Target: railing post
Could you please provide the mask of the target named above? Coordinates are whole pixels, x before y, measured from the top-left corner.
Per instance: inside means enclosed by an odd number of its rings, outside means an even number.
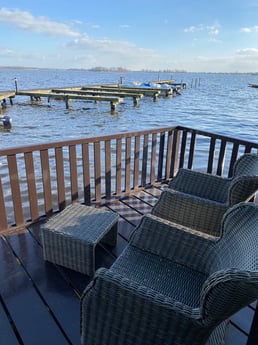
[[[3,189],[1,177],[0,175],[0,215],[1,213],[0,220],[0,230],[6,230],[8,227],[7,216],[6,212],[4,196],[3,191]]]
[[[179,150],[180,146],[180,133],[181,131],[177,129],[174,129],[173,133],[172,150],[171,159],[170,176],[168,177],[172,178],[174,177],[178,169]]]
[[[58,199],[59,209],[60,211],[64,209],[66,206],[65,184],[64,177],[64,166],[63,151],[62,147],[56,147],[55,151],[56,165],[57,186],[58,195]]]
[[[88,143],[83,143],[82,146],[82,158],[83,178],[83,186],[84,202],[86,205],[90,205],[91,203],[91,197],[90,178],[90,171],[89,156],[89,152]]]
[[[24,219],[22,205],[21,192],[19,178],[18,170],[17,161],[16,155],[12,154],[14,155],[7,156],[9,172],[10,172],[10,179],[11,189],[13,204],[14,214],[16,226],[19,226],[24,224]]]

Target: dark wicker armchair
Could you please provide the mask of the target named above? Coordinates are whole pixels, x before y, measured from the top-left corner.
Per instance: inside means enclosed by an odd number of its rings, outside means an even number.
[[[241,203],[228,210],[223,219],[220,238],[211,237],[205,238],[184,230],[184,228],[154,216],[144,216],[133,235],[129,244],[110,269],[103,268],[97,271],[93,280],[86,289],[81,299],[81,340],[83,345],[167,345],[221,345],[225,336],[226,327],[230,316],[258,298],[258,205],[251,203]]]
[[[228,208],[240,202],[250,200],[258,189],[258,154],[245,154],[236,161],[233,171],[233,175],[230,179],[218,176],[186,169],[180,169],[177,175],[169,184],[168,188],[163,191],[159,200],[152,210],[152,214],[170,221],[184,225],[199,231],[205,232],[216,237],[220,235],[220,226],[222,218]]]
[[[245,201],[249,198],[251,198],[258,189],[258,154],[250,153],[242,155],[235,163],[233,169],[233,176],[229,178],[219,176],[188,169],[180,169],[174,179],[170,181],[168,187],[174,190],[197,196],[231,206],[240,202]]]

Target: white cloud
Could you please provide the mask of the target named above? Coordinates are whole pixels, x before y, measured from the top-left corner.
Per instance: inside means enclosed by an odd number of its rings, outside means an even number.
[[[186,28],[185,27],[184,32],[188,33],[191,32],[189,33],[196,32],[198,30],[196,26],[191,26]]]
[[[160,57],[155,50],[140,47],[133,43],[125,40],[124,41],[114,40],[107,38],[98,39],[92,38],[85,34],[81,38],[75,39],[64,45],[63,48],[68,50],[66,54],[67,57],[72,50],[73,56],[77,56],[77,61],[82,60],[88,67],[101,66],[105,67],[122,66],[131,69],[139,69],[148,68],[148,66],[157,65],[160,61]]]
[[[111,66],[121,65],[131,69],[138,68],[147,68],[148,64],[155,63],[156,65],[159,61],[158,53],[154,50],[140,47],[132,42],[124,40],[119,41],[104,37],[100,38],[91,37],[86,33],[72,30],[72,25],[75,24],[81,25],[81,21],[74,21],[69,25],[57,22],[41,16],[37,17],[28,12],[22,11],[18,9],[14,9],[0,8],[0,23],[5,23],[21,30],[31,31],[30,32],[46,34],[54,36],[62,36],[70,38],[68,42],[62,44],[63,50],[61,57],[56,56],[56,48],[52,51],[47,51],[43,59],[37,55],[37,50],[34,51],[33,46],[25,50],[26,53],[20,51],[14,52],[12,56],[14,65],[16,64],[15,55],[18,61],[22,61],[25,66],[30,65],[34,66],[35,61],[39,62],[43,60],[50,65],[67,66],[71,66],[75,64],[84,68],[90,67],[94,67],[94,65]],[[8,61],[7,51],[2,52],[3,61]],[[129,24],[125,24],[120,27],[125,29],[130,28]],[[99,25],[94,25],[94,28],[99,28]],[[59,53],[61,47],[56,47]],[[93,25],[88,23],[88,26],[93,27]],[[25,54],[30,56],[26,59]]]
[[[239,31],[243,32],[248,33],[252,32],[251,31],[251,29],[249,28],[243,28]]]
[[[209,42],[216,43],[222,43],[222,41],[216,38],[212,37],[209,39]]]
[[[52,21],[47,18],[42,16],[36,17],[31,14],[31,13],[19,10],[20,9],[14,9],[0,8],[0,23],[6,23],[14,26],[23,30],[39,33],[43,33],[55,36],[63,36],[74,37],[79,36],[78,32],[72,30],[70,26],[66,24]]]
[[[258,49],[256,48],[247,48],[243,49],[237,50],[237,54],[242,57],[248,58],[249,56],[249,58],[253,57],[257,58],[258,56]]]
[[[92,23],[91,28],[95,29],[99,29],[101,26],[97,24],[93,24]]]
[[[239,31],[246,33],[253,33],[258,32],[258,26],[252,26],[254,27],[249,27],[241,28],[241,30]]]
[[[125,29],[127,29],[131,27],[130,25],[126,24],[122,24],[121,26],[120,24],[120,28]]]
[[[191,26],[184,29],[184,32],[188,33],[205,32],[206,32],[211,35],[218,35],[219,33],[220,26],[219,24],[209,25],[200,24],[196,26]]]
[[[213,57],[202,55],[204,56],[197,56],[194,60],[196,66],[200,65],[199,69],[204,71],[211,72],[218,72],[216,71],[225,72],[236,72],[236,71],[245,73],[246,72],[258,71],[258,49],[254,48],[248,48],[246,49],[241,49],[236,51],[230,55],[213,56]]]
[[[0,56],[3,57],[8,57],[14,55],[15,53],[14,51],[8,48],[1,48],[0,51]]]
[[[146,55],[147,56],[154,53],[155,50],[138,47],[135,44],[128,41],[120,41],[112,40],[108,38],[98,39],[91,39],[88,35],[84,34],[81,38],[75,39],[64,46],[74,49],[83,50],[87,49],[88,50],[93,50],[104,53],[117,53],[121,55],[136,54]]]

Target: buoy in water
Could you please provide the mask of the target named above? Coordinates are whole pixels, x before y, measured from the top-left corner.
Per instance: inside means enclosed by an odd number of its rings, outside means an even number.
[[[12,119],[7,115],[3,116],[0,116],[0,127],[3,127],[5,129],[10,129],[12,126]]]

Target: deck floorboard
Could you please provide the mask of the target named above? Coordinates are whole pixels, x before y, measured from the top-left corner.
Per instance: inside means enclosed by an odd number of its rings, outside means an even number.
[[[49,263],[44,261],[41,240],[41,231],[44,221],[29,226],[23,233],[0,237],[0,322],[3,328],[0,334],[0,344],[17,345],[45,344],[66,345],[80,345],[80,296],[91,279],[90,277],[63,267]],[[139,223],[143,215],[151,212],[152,207],[156,202],[161,192],[159,188],[154,187],[143,191],[134,193],[129,196],[107,201],[100,206],[110,209],[119,213],[120,217],[118,225],[118,238],[116,248],[101,244],[96,247],[96,267],[109,267],[127,244],[131,234]],[[245,345],[254,314],[256,303],[249,307],[245,308],[233,316],[228,335],[226,345]]]

